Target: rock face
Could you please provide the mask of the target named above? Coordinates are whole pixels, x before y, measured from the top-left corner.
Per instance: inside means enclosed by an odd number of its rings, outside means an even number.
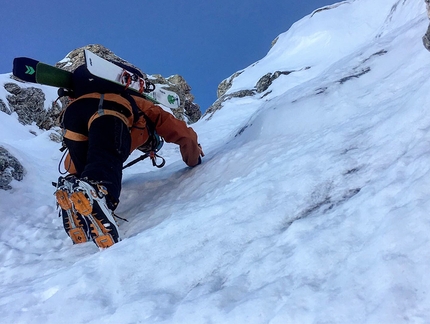
[[[224,80],[218,85],[217,94],[217,98],[219,98],[223,96],[231,87],[233,83],[233,80],[241,74],[242,74],[243,71],[239,71],[235,73],[230,77]]]
[[[268,73],[259,79],[259,80],[256,84],[255,88],[258,93],[261,93],[267,90],[273,82],[275,80],[281,76],[282,75],[288,75],[292,73],[309,69],[311,67],[306,67],[299,70],[285,71],[277,71],[273,73]]]
[[[214,113],[222,108],[224,102],[229,100],[233,98],[241,98],[254,95],[257,93],[255,89],[251,89],[249,90],[242,90],[228,94],[222,96],[216,100],[214,104],[210,107],[208,109],[203,116],[205,118],[208,120],[211,119]]]
[[[0,101],[0,111],[6,113],[6,114],[10,114],[11,112],[9,108],[7,106],[1,98]]]
[[[212,106],[208,108],[203,117],[207,119],[210,119],[216,111],[221,109],[224,102],[233,98],[240,98],[248,96],[252,96],[258,93],[262,93],[266,91],[271,85],[274,81],[282,75],[288,75],[294,72],[297,72],[309,69],[311,67],[306,67],[298,70],[286,71],[277,71],[273,73],[270,72],[262,76],[257,82],[253,89],[243,90],[238,91],[226,94],[233,84],[234,79],[238,77],[244,70],[237,72],[230,77],[222,81],[218,87],[217,94],[218,98]],[[262,98],[270,93],[270,91],[262,95]]]
[[[20,87],[18,80],[17,83],[11,82],[4,83],[5,90],[9,93],[6,97],[7,103],[0,99],[0,112],[8,114],[16,113],[18,117],[18,121],[24,125],[29,125],[35,123],[41,129],[49,130],[57,125],[57,118],[61,110],[60,106],[56,103],[52,103],[52,106],[47,110],[45,106],[45,95],[41,89],[36,87]],[[25,172],[24,168],[18,160],[4,148],[0,146],[0,189],[6,190],[11,189],[10,182],[14,179],[19,181],[23,179]],[[56,135],[51,135],[52,140],[58,141],[58,138],[52,138]]]
[[[181,104],[179,108],[175,110],[172,110],[176,118],[183,120],[188,120],[189,124],[196,123],[201,117],[202,115],[199,104],[194,103],[194,97],[191,93],[191,88],[183,77],[179,75],[175,75],[171,76],[166,79],[160,75],[152,75],[148,78],[155,83],[165,85],[166,89],[173,91],[179,95]]]
[[[47,130],[55,126],[57,117],[61,110],[61,108],[57,103],[53,103],[50,109],[46,110],[44,106],[45,100],[45,95],[41,89],[34,87],[21,88],[18,84],[11,82],[4,84],[4,88],[11,94],[7,96],[9,107],[8,109],[3,101],[0,102],[0,110],[8,114],[15,112],[17,113],[19,122],[25,125],[29,125],[35,122],[39,128]]]
[[[137,67],[115,55],[112,51],[101,45],[94,44],[92,45],[88,45],[74,50],[67,55],[66,58],[56,64],[56,66],[63,69],[71,72],[84,63],[84,50],[86,49],[105,59],[115,62],[122,63],[135,68],[142,72],[142,74],[154,82],[165,85],[167,89],[175,92],[180,96],[181,105],[179,108],[172,111],[176,118],[188,121],[190,124],[195,122],[201,118],[201,113],[199,105],[194,102],[194,97],[191,93],[191,88],[187,83],[184,78],[179,75],[172,76],[166,79],[160,75],[148,75],[142,71]]]
[[[0,146],[0,189],[7,190],[12,188],[9,184],[13,179],[20,181],[22,180],[25,173],[25,171],[23,167],[17,159],[13,156],[4,148]]]

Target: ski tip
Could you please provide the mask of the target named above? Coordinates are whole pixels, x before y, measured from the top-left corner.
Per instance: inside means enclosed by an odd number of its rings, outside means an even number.
[[[16,77],[24,81],[36,83],[36,68],[39,61],[30,58],[24,57],[18,57],[13,60],[13,65],[12,74]]]

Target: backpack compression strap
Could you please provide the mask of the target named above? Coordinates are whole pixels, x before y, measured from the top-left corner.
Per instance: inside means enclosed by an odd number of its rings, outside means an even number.
[[[100,100],[99,102],[98,109],[90,118],[88,122],[88,129],[89,131],[91,125],[94,120],[102,116],[109,115],[110,115],[114,116],[118,118],[126,124],[129,129],[131,126],[129,123],[129,121],[125,115],[117,111],[109,109],[103,109],[104,98],[104,94],[101,94]],[[67,129],[64,129],[63,133],[63,137],[74,141],[86,141],[89,139],[86,135],[71,131]]]

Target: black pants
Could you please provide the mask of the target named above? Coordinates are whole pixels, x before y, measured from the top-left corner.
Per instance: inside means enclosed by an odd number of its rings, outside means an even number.
[[[122,120],[112,115],[105,115],[97,118],[93,121],[88,130],[88,122],[92,115],[98,110],[99,100],[95,99],[82,99],[70,104],[65,113],[63,123],[63,127],[71,131],[88,136],[88,141],[75,141],[68,139],[64,139],[66,145],[69,150],[71,158],[77,171],[77,176],[81,178],[87,178],[90,180],[103,182],[108,191],[109,205],[114,209],[118,203],[121,189],[122,173],[122,167],[130,152],[131,139],[129,130]],[[103,105],[103,109],[109,109],[118,110],[117,104],[105,101]]]

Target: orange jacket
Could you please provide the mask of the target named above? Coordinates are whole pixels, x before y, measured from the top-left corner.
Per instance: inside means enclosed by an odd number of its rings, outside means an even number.
[[[139,109],[154,123],[156,132],[163,137],[166,142],[170,142],[179,145],[183,161],[190,167],[196,166],[199,162],[199,158],[201,150],[198,144],[197,135],[192,128],[188,127],[184,121],[179,120],[172,115],[153,103],[140,97],[134,96],[133,97]],[[131,112],[131,116],[127,117],[122,115],[117,117],[121,118],[126,123],[130,129],[131,137],[131,152],[143,144],[148,140],[149,136],[145,119],[142,115],[136,122],[133,122],[133,117],[132,108],[130,102],[119,94],[104,94],[104,101],[113,101],[125,107]],[[74,173],[75,170],[68,154],[64,163],[65,167],[70,173]],[[81,96],[75,100],[89,98],[100,98],[100,93],[92,93]],[[88,127],[90,127],[91,121],[98,117],[97,113],[90,119]],[[73,140],[73,137],[68,137],[66,129],[65,137]],[[81,138],[76,140],[83,140]]]
[[[198,164],[201,151],[198,144],[197,135],[193,129],[187,126],[185,122],[177,119],[171,114],[165,111],[151,102],[142,98],[133,96],[139,109],[143,111],[148,118],[155,124],[155,129],[158,134],[163,137],[166,142],[174,143],[180,146],[180,150],[183,160],[187,165],[192,167]],[[142,126],[146,126],[146,120],[141,116],[137,122],[133,124],[131,131],[132,142],[131,147],[131,151],[145,143],[149,136],[146,128],[142,131]]]

